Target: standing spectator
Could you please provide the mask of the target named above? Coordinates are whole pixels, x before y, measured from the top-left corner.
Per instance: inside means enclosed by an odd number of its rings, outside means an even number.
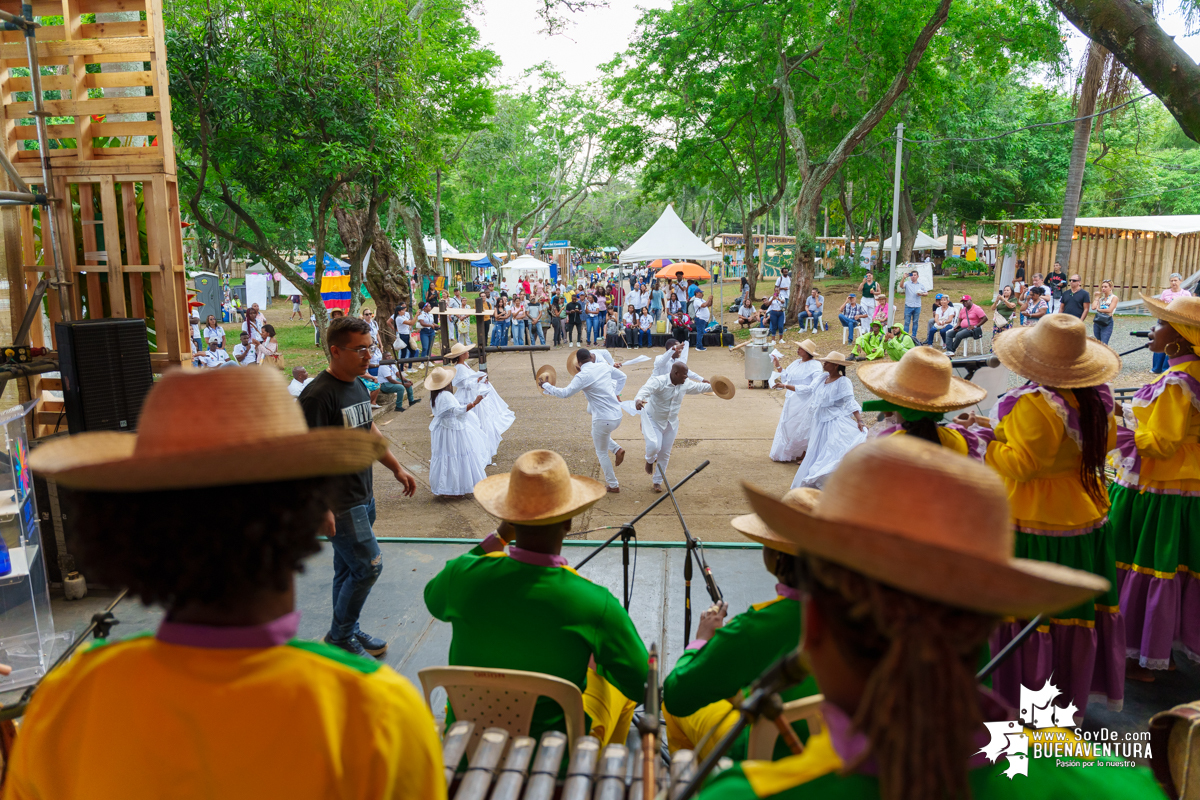
[[[402,302],[397,307],[394,315],[391,319],[391,323],[396,335],[395,349],[398,359],[402,359],[415,357],[419,352],[412,345],[411,341],[412,325],[412,316],[408,309],[407,304]],[[402,365],[402,372],[408,372],[415,371],[415,364]]]
[[[548,317],[551,328],[553,332],[553,346],[560,347],[564,339],[563,312],[561,294],[556,293],[554,297],[552,298],[548,308]]]
[[[947,354],[952,355],[956,352],[959,345],[968,338],[981,339],[983,334],[982,327],[986,319],[986,313],[982,307],[974,304],[970,295],[963,295],[961,299],[962,306],[959,310],[957,327],[946,346]]]
[[[651,345],[651,327],[654,320],[653,319],[649,309],[643,309],[638,319],[638,330],[639,346],[649,348]]]
[[[803,327],[806,320],[810,318],[814,320],[814,331],[820,331],[822,327],[821,323],[823,312],[824,297],[820,295],[818,289],[815,287],[810,290],[810,296],[805,299],[805,309],[799,314],[798,321],[800,326]]]
[[[583,331],[584,305],[580,298],[580,293],[576,292],[565,306],[566,320],[567,321],[565,336],[567,346],[583,346]]]
[[[1074,274],[1069,277],[1068,288],[1062,291],[1060,298],[1060,312],[1069,314],[1079,318],[1086,323],[1090,309],[1091,299],[1089,292],[1082,288],[1080,275]]]
[[[711,300],[706,300],[703,291],[697,290],[693,303],[694,309],[693,316],[695,321],[696,339],[696,351],[703,351],[707,349],[704,345],[704,339],[711,317]]]
[[[545,317],[544,308],[544,297],[540,296],[532,297],[526,307],[526,312],[529,329],[528,343],[532,345],[537,344],[545,344],[546,340],[543,327],[543,321]]]
[[[597,296],[589,293],[587,297],[587,302],[584,308],[586,316],[586,328],[587,344],[592,345],[601,339],[604,318],[601,314],[602,306]]]
[[[856,294],[850,293],[839,311],[838,318],[842,325],[848,329],[848,343],[853,344],[860,325],[865,324],[861,321],[870,318],[866,308],[857,302]]]
[[[1068,281],[1066,276],[1063,272],[1063,268],[1060,262],[1056,261],[1050,274],[1046,277],[1045,282],[1050,288],[1051,292],[1050,301],[1050,313],[1057,313],[1060,307],[1062,291],[1066,288]]]
[[[957,312],[950,304],[948,296],[941,294],[936,294],[935,301],[934,318],[929,321],[925,346],[932,346],[935,333],[941,337],[944,349],[949,344],[949,336],[956,324]]]
[[[263,326],[264,340],[258,345],[256,354],[257,362],[261,365],[268,365],[278,368],[280,364],[279,346],[276,337],[276,331],[272,325],[267,324]]]
[[[288,390],[291,395],[298,399],[303,390],[313,379],[308,375],[307,371],[304,367],[298,366],[293,368],[292,373],[292,379],[288,386]]]
[[[452,317],[456,340],[467,345],[471,345],[471,338],[470,333],[473,317],[465,315]],[[467,308],[466,302],[461,296],[461,289],[455,289],[452,296],[447,302],[447,309],[463,309]]]
[[[1189,297],[1193,294],[1182,287],[1183,276],[1179,273],[1172,273],[1169,277],[1169,287],[1160,294],[1159,299],[1163,302],[1168,304],[1173,300],[1179,297]],[[1165,352],[1160,353],[1154,352],[1152,362],[1152,373],[1159,374],[1166,372],[1169,367],[1169,359]]]
[[[494,323],[491,338],[491,346],[507,346],[509,329],[511,317],[505,297],[499,297],[496,302],[495,314],[493,318]]]
[[[763,305],[763,309],[768,312],[769,326],[768,338],[775,340],[782,340],[784,328],[785,302],[777,287],[771,297]]]
[[[288,298],[292,305],[292,312],[289,321],[293,319],[302,319],[301,306],[301,296],[298,294],[293,294]]]
[[[864,277],[862,284],[860,286],[861,305],[866,309],[868,314],[873,316],[875,312],[878,298],[882,291],[872,271],[868,271]]]
[[[256,345],[262,341],[262,328],[263,322],[256,305],[246,309],[246,315],[245,320],[242,324],[241,329],[248,334],[251,341]]]
[[[526,344],[526,335],[528,328],[528,321],[527,308],[524,294],[518,293],[512,303],[511,308],[514,345],[521,346]]]
[[[994,324],[993,333],[993,342],[997,334],[1012,327],[1012,319],[1017,310],[1020,305],[1011,286],[1005,285],[997,299],[993,319]]]
[[[909,273],[909,281],[904,283],[905,302],[904,313],[904,328],[914,339],[919,330],[919,320],[922,304],[921,298],[927,295],[928,291],[918,280],[918,272],[914,270]]]
[[[201,352],[204,348],[202,331],[200,325],[200,318],[194,315],[190,317],[190,331],[193,344],[197,353]]]
[[[1093,331],[1094,337],[1103,343],[1108,345],[1111,336],[1113,325],[1113,314],[1120,299],[1113,292],[1112,280],[1104,279],[1101,283],[1096,305],[1093,323]]]
[[[421,312],[417,317],[417,322],[420,327],[421,357],[429,357],[431,351],[436,329],[436,324],[435,319],[432,313],[432,307],[430,303],[426,302],[423,306]]]
[[[371,329],[373,341],[377,344],[381,344],[378,326],[374,318],[374,312],[368,308],[361,309],[361,318],[368,323]]]
[[[1027,292],[1027,298],[1021,303],[1020,311],[1023,321],[1023,325],[1033,325],[1049,313],[1048,288],[1040,285],[1030,286]]]
[[[787,303],[790,292],[791,281],[789,268],[784,267],[780,269],[781,274],[776,279],[774,283],[775,288],[778,292],[785,308]]]
[[[324,641],[356,655],[381,655],[387,651],[387,641],[369,635],[359,627],[359,616],[372,588],[382,571],[383,559],[372,528],[375,518],[372,467],[368,466],[362,470],[336,479],[332,502],[335,526],[334,534],[329,540],[333,550],[334,575],[333,580],[332,625]],[[330,323],[327,333],[330,357],[328,365],[301,394],[300,403],[310,429],[325,427],[362,429],[383,438],[372,419],[370,393],[359,379],[368,372],[371,344],[370,329],[362,320],[344,317]],[[413,496],[416,488],[415,478],[401,466],[389,448],[379,460],[402,486],[405,496]]]
[[[202,332],[204,340],[207,342],[217,341],[219,348],[223,349],[225,345],[225,331],[217,322],[215,315],[210,314],[207,318],[205,326]]]
[[[664,294],[661,288],[658,280],[654,280],[650,293],[649,307],[653,319],[656,323],[661,317],[664,310]]]
[[[1014,281],[1024,282],[1026,278],[1026,265],[1025,261],[1020,259],[1016,261],[1014,277]]]
[[[240,343],[234,347],[233,359],[238,366],[246,366],[256,364],[256,346],[252,343],[249,333],[242,331],[240,335]]]

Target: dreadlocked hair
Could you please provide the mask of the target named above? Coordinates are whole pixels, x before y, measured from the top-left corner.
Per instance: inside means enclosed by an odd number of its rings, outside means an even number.
[[[1073,390],[1079,409],[1082,455],[1079,475],[1085,490],[1091,499],[1099,506],[1104,506],[1108,503],[1105,488],[1105,467],[1108,448],[1109,414],[1105,407],[1099,391],[1096,387],[1086,387]]]
[[[935,444],[941,446],[941,441],[938,435],[938,426],[935,420],[928,418],[921,418],[916,420],[902,420],[900,427],[904,430],[911,436],[926,440]]]
[[[767,558],[767,567],[775,577],[778,583],[795,589],[798,585],[799,569],[799,557],[770,548],[764,548],[764,554]]]
[[[953,607],[890,588],[860,574],[807,555],[801,564],[803,587],[830,628],[841,654],[869,677],[852,723],[870,742],[869,752],[878,764],[881,800],[970,800],[968,765],[983,718],[978,703],[974,666],[982,646],[997,622],[995,617]]]

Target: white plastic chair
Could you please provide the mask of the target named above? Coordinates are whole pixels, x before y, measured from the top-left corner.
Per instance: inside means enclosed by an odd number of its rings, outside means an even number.
[[[433,689],[440,687],[445,689],[456,720],[466,720],[476,723],[467,751],[468,758],[473,754],[485,729],[495,727],[506,729],[511,736],[528,736],[535,704],[539,697],[545,697],[557,703],[563,710],[569,747],[573,751],[575,742],[585,736],[585,720],[581,692],[573,683],[557,677],[534,672],[463,666],[426,667],[418,672],[428,706]]]
[[[822,693],[784,703],[782,717],[789,725],[801,720],[807,721],[810,736],[821,732],[823,719],[820,708],[825,699]],[[760,719],[751,725],[747,753],[747,760],[771,760],[779,732],[774,722],[764,719]]]

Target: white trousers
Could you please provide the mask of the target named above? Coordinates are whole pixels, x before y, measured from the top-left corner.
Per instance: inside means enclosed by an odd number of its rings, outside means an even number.
[[[619,486],[610,454],[610,451],[614,453],[621,448],[612,440],[611,435],[621,424],[621,418],[611,420],[593,419],[592,434],[596,454],[605,476],[608,487],[615,488]]]
[[[668,467],[673,444],[678,432],[678,423],[661,426],[647,419],[643,424],[644,433],[652,433],[657,435],[645,436],[646,454],[646,462],[652,464],[657,463],[665,474]],[[658,467],[653,467],[653,483],[658,484],[662,480],[659,473]],[[650,431],[645,430],[650,427]]]

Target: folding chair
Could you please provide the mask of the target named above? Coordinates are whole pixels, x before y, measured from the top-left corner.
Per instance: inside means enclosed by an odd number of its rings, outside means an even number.
[[[819,733],[822,727],[823,719],[820,709],[825,697],[821,694],[785,702],[781,716],[789,725],[801,720],[807,721],[810,735]],[[760,719],[750,726],[747,754],[747,760],[771,760],[779,733],[774,721]]]

